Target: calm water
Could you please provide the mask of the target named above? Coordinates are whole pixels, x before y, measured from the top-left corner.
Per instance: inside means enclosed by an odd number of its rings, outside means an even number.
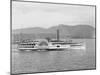
[[[27,51],[21,52],[22,51],[17,51],[13,45],[12,54],[12,73],[23,73],[38,72],[54,71],[69,70],[84,69],[95,69],[95,40],[93,39],[86,39],[84,40],[73,40],[76,41],[85,41],[86,43],[86,50],[72,50],[56,51],[31,51],[25,52]]]

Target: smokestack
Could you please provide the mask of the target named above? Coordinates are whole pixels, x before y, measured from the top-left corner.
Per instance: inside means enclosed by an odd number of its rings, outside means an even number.
[[[59,41],[59,29],[57,29],[57,41]]]

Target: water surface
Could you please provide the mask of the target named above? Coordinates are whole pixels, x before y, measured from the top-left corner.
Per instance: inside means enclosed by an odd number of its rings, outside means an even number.
[[[85,69],[95,69],[95,40],[93,39],[87,39],[83,40],[73,40],[76,41],[85,41],[86,43],[86,50],[76,50],[72,49],[74,50],[69,49],[71,50],[67,49],[62,51],[26,51],[28,52],[24,51],[18,51],[14,45],[12,48],[12,73],[23,73],[38,72],[56,71],[67,70]]]

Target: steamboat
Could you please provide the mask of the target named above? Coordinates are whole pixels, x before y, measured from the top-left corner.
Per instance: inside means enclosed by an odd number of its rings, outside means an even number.
[[[53,51],[57,50],[61,51],[62,50],[75,49],[84,49],[85,51],[86,45],[85,47],[85,42],[81,42],[77,43],[78,42],[74,42],[70,39],[69,41],[62,41],[59,37],[59,30],[57,30],[57,39],[55,40],[48,40],[50,41],[44,40],[38,40],[40,41],[36,40],[35,40],[31,42],[25,42],[27,43],[23,42],[25,43],[21,42],[19,43],[18,46],[18,50],[23,51],[29,50],[30,52],[30,50],[35,51]]]

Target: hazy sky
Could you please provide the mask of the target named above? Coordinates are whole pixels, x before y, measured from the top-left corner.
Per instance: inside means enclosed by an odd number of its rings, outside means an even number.
[[[47,28],[53,26],[60,25],[58,24],[74,25],[81,24],[85,25],[84,24],[88,25],[95,26],[95,7],[88,6],[84,6],[70,5],[65,5],[53,4],[39,3],[23,2],[19,2],[13,1],[12,6],[12,28],[15,29],[23,28],[32,27],[42,27]]]

